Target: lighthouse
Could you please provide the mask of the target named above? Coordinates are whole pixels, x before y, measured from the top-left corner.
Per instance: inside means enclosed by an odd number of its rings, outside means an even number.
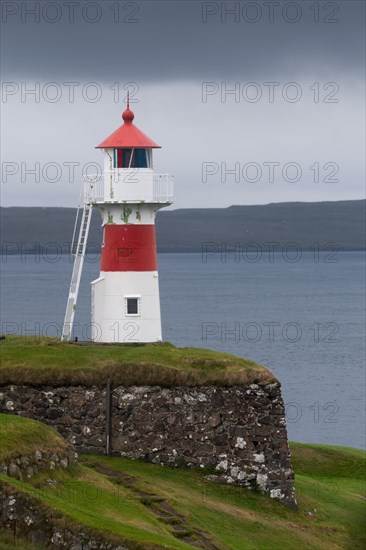
[[[96,147],[102,151],[104,159],[104,167],[102,177],[85,177],[85,203],[99,210],[102,218],[103,235],[99,277],[91,283],[91,313],[92,321],[91,340],[98,342],[156,342],[162,339],[155,224],[157,211],[172,204],[173,176],[166,174],[153,174],[153,151],[160,147],[140,130],[134,123],[134,115],[127,99],[127,107],[122,114],[123,124]]]

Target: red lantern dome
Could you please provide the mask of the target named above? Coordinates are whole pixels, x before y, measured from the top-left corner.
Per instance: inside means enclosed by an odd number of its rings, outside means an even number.
[[[100,148],[104,149],[111,148],[161,148],[133,124],[134,117],[134,113],[129,107],[129,101],[128,99],[127,107],[122,116],[124,123],[100,144],[95,148]]]

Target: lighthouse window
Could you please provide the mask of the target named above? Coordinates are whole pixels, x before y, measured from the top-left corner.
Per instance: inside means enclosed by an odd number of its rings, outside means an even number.
[[[127,314],[130,315],[138,315],[139,313],[139,299],[137,298],[127,298]]]
[[[146,150],[144,149],[138,149],[136,150],[135,151],[135,157],[136,155],[135,162],[135,167],[138,168],[147,168],[147,159]]]
[[[122,149],[116,149],[115,152],[115,168],[122,168],[123,166],[123,162]]]
[[[146,149],[114,149],[114,168],[148,168],[148,158]]]
[[[131,160],[131,155],[133,156],[133,150],[131,149],[126,149],[122,150],[122,167],[125,168],[134,167],[133,164],[133,158]]]

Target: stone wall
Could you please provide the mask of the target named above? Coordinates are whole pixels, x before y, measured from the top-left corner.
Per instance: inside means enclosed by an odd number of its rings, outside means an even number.
[[[80,453],[106,453],[106,435],[110,426],[110,448],[112,454],[172,466],[183,466],[204,468],[209,479],[257,489],[290,506],[296,506],[293,487],[293,473],[287,439],[284,407],[279,383],[263,385],[219,387],[214,386],[198,387],[177,387],[169,389],[153,386],[115,387],[109,401],[106,388],[74,386],[57,387],[5,386],[0,389],[0,411],[23,415],[49,424],[61,433]],[[110,401],[109,415],[106,406]]]
[[[21,455],[5,460],[0,460],[0,473],[19,480],[24,481],[31,478],[35,475],[42,471],[66,468],[71,465],[77,464],[77,454],[71,447],[62,451],[53,452],[52,450],[44,451],[36,450],[34,453],[26,455]]]

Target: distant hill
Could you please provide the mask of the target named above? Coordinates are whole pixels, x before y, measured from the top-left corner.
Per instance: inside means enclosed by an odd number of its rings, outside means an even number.
[[[217,246],[224,242],[229,250],[237,243],[242,247],[254,242],[266,249],[267,242],[278,243],[278,250],[290,242],[295,242],[304,250],[310,249],[318,242],[321,249],[328,243],[333,243],[341,250],[365,250],[365,200],[310,203],[277,203],[265,205],[233,206],[227,208],[197,209],[184,209],[158,212],[157,221],[157,239],[159,252],[201,252],[203,243],[212,243]],[[55,243],[66,253],[72,237],[76,210],[71,208],[31,207],[9,207],[0,209],[2,234],[1,238],[2,252],[15,253],[25,250],[30,251],[51,247],[50,243]],[[94,213],[88,242],[100,245],[102,238],[99,214]]]

